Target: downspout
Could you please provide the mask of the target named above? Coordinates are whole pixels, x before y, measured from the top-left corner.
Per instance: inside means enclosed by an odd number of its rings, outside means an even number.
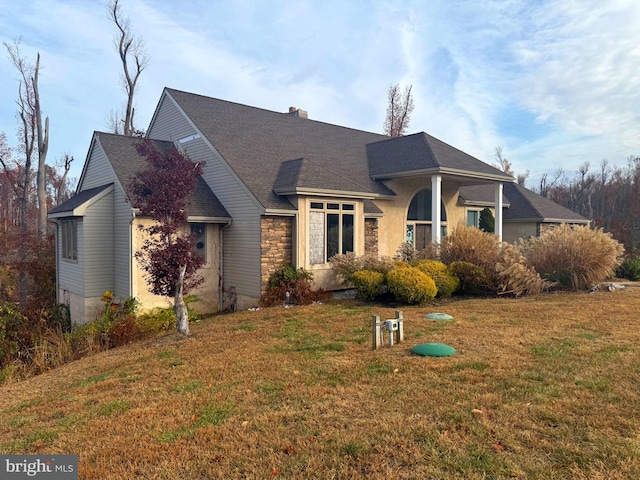
[[[130,275],[129,296],[134,297],[133,293],[134,287],[134,264],[133,231],[133,224],[135,220],[136,216],[136,209],[132,208],[131,210],[132,216],[130,221],[129,232],[130,263],[129,265]],[[114,288],[115,286],[115,271],[113,272],[114,282]]]
[[[228,228],[231,224],[233,220],[229,220],[227,223],[219,228],[219,269],[218,267],[219,283],[218,289],[219,291],[219,296],[218,311],[224,311],[224,294],[223,290],[224,286],[224,248],[223,231]]]

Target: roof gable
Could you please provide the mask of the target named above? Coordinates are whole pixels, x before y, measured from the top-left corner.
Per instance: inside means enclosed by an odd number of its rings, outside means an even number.
[[[390,178],[422,173],[426,174],[445,173],[462,177],[470,177],[487,181],[512,181],[513,177],[447,144],[428,134],[423,132],[402,137],[390,138],[367,145],[367,153],[370,174],[374,178]]]
[[[146,158],[138,153],[136,146],[143,139],[101,132],[95,132],[94,141],[98,143],[103,150],[127,199],[131,199],[131,180],[137,172],[147,167]],[[229,219],[230,215],[203,179],[199,178],[195,188],[189,200],[189,215],[196,217]],[[158,151],[164,151],[172,146],[172,142],[156,140],[150,140]],[[82,191],[76,195],[82,195]]]
[[[57,218],[71,216],[82,216],[89,206],[113,190],[113,183],[110,183],[97,187],[84,190],[75,195],[71,198],[52,209],[48,213],[48,218]]]

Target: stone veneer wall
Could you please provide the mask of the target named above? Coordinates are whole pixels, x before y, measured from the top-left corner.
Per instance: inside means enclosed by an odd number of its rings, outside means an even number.
[[[373,218],[365,218],[365,255],[371,255],[377,257],[378,255],[378,223],[377,219]]]
[[[273,273],[285,263],[293,263],[292,248],[293,217],[264,216],[261,220],[261,291],[265,291],[270,275]]]

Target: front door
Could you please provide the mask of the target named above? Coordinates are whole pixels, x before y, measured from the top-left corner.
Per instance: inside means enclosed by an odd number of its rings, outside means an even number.
[[[432,228],[431,224],[415,224],[415,239],[414,248],[418,251],[424,250],[431,241],[432,235],[431,237]]]

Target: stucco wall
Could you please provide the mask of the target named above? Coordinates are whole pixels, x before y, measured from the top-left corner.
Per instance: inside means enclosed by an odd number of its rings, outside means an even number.
[[[206,279],[200,287],[188,293],[198,297],[198,301],[191,304],[197,311],[204,314],[217,312],[219,303],[220,269],[220,255],[219,224],[207,224],[206,235],[207,253],[207,262],[198,272]],[[172,305],[172,298],[155,295],[151,293],[143,271],[138,261],[134,259],[133,274],[134,285],[133,294],[141,303],[141,309],[146,310],[158,307],[167,307]],[[146,234],[139,226],[147,227],[152,223],[149,219],[137,218],[134,224],[134,252],[142,245]]]
[[[407,212],[411,201],[416,193],[426,188],[431,190],[431,177],[421,177],[397,179],[385,182],[398,196],[389,200],[383,199],[375,200],[376,205],[383,210],[384,216],[379,219],[379,231],[378,255],[394,257],[398,248],[406,239],[406,222]],[[458,185],[444,180],[441,185],[442,199],[447,216],[447,231],[451,231],[460,222],[466,225],[466,209],[457,204],[458,196]]]

